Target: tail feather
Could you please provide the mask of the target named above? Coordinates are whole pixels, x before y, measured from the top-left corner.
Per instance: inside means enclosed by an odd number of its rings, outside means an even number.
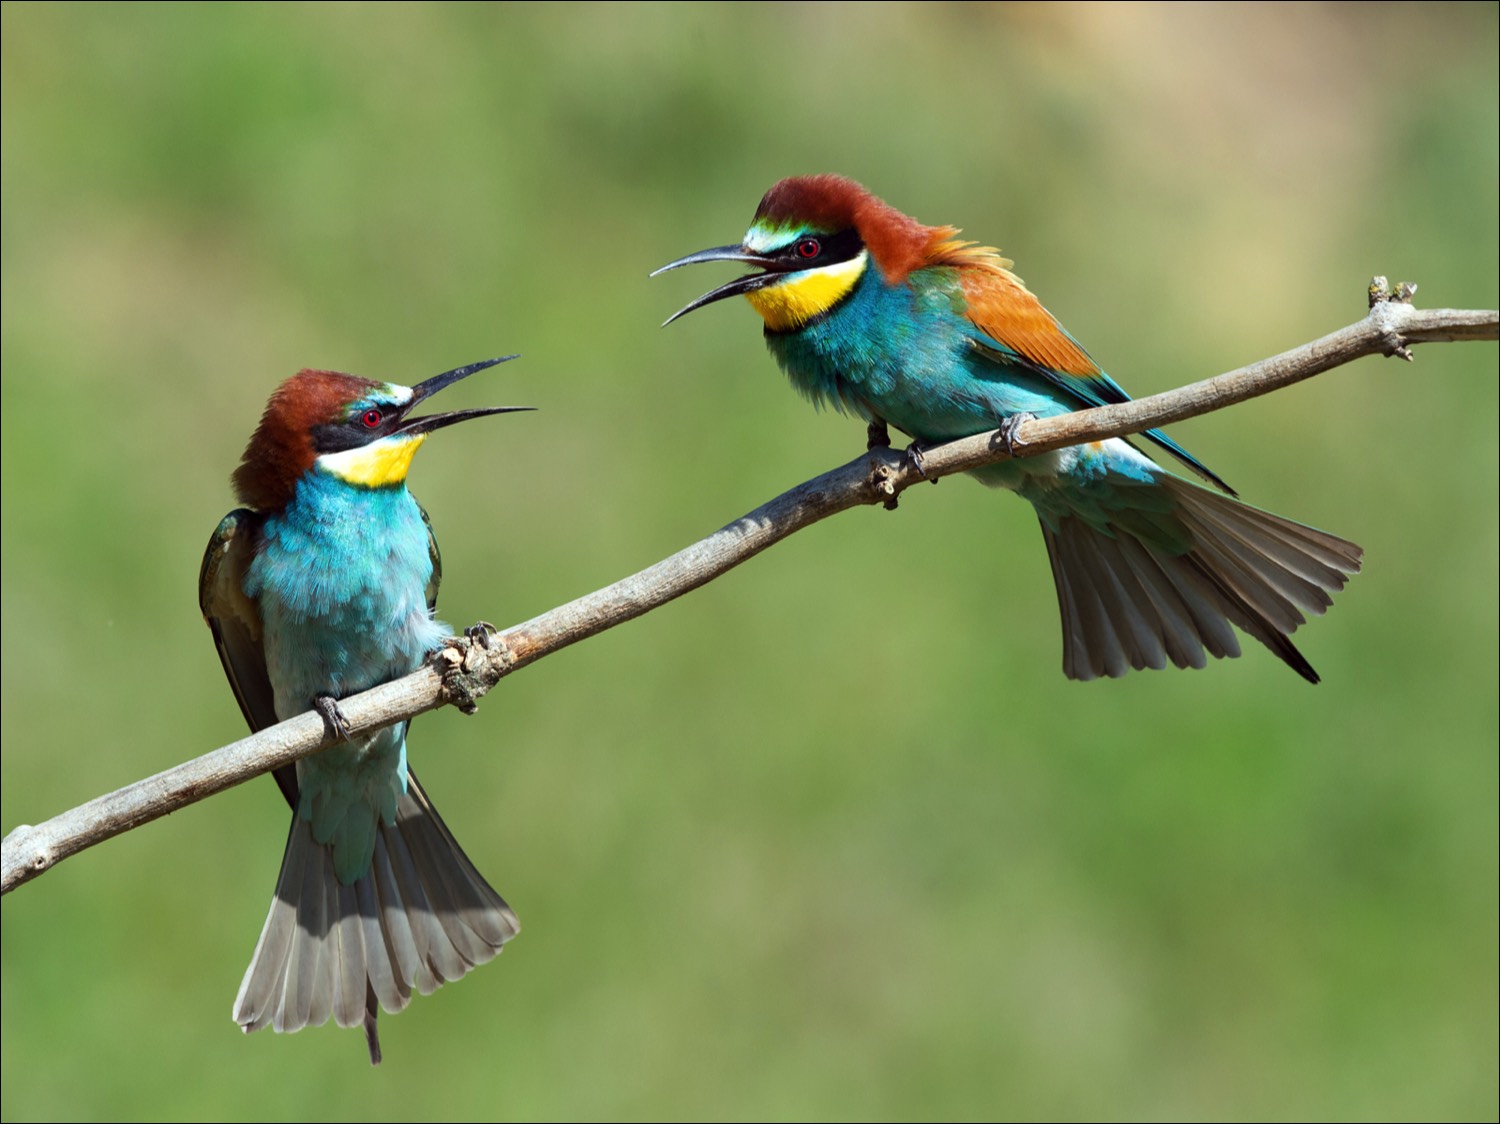
[[[1044,536],[1048,536],[1049,555],[1052,561],[1057,586],[1064,633],[1064,671],[1069,677],[1079,678],[1082,672],[1074,667],[1076,653],[1096,652],[1101,654],[1101,659],[1124,658],[1114,635],[1108,612],[1101,602],[1097,586],[1079,557],[1073,543],[1060,536],[1052,538],[1044,525]],[[1068,574],[1079,574],[1079,581],[1068,580]]]
[[[1146,647],[1147,658],[1143,660],[1144,666],[1155,669],[1165,668],[1167,660],[1191,660],[1193,654],[1182,645],[1179,634],[1190,631],[1191,626],[1184,607],[1173,595],[1169,586],[1163,586],[1160,574],[1147,557],[1137,556],[1138,545],[1132,538],[1117,538],[1113,543],[1119,557],[1115,561],[1115,571],[1138,605],[1137,615],[1152,641]]]
[[[472,865],[437,814],[414,775],[408,774],[408,790],[399,803],[394,826],[379,826],[371,869],[353,885],[340,884],[335,873],[332,847],[313,842],[310,822],[295,814],[270,911],[234,1005],[233,1017],[247,1033],[269,1025],[283,1033],[334,1020],[342,1027],[364,1026],[372,1062],[381,1060],[374,1018],[379,1007],[394,1014],[405,1008],[414,989],[426,994],[494,957],[519,929],[514,913]]]
[[[1183,522],[1193,534],[1198,553],[1215,563],[1216,572],[1233,581],[1237,590],[1283,631],[1290,632],[1305,622],[1304,613],[1321,615],[1332,603],[1328,590],[1342,588],[1345,575],[1287,549],[1285,541],[1267,544],[1258,540],[1264,537],[1246,533],[1232,522],[1213,522],[1190,504],[1183,504],[1181,512]],[[1227,512],[1231,519],[1238,513]]]
[[[409,1000],[410,990],[399,983],[392,941],[387,939],[385,929],[394,924],[404,923],[404,914],[383,913],[377,895],[377,880],[372,866],[371,876],[360,880],[355,886],[360,920],[360,932],[365,951],[365,961],[368,967],[368,993],[388,1009],[401,1009]]]
[[[333,967],[335,990],[333,1015],[338,1026],[347,1028],[362,1025],[367,984],[374,971],[370,963],[371,951],[364,947],[357,896],[353,885],[336,884],[335,894],[337,919],[334,923],[334,935],[338,942],[333,955]],[[325,944],[324,957],[334,950],[329,944]]]
[[[1115,564],[1112,556],[1116,555],[1128,566],[1150,598],[1150,603],[1140,608],[1149,628],[1157,631],[1162,641],[1162,658],[1143,665],[1156,669],[1164,668],[1168,656],[1176,666],[1201,667],[1206,663],[1204,649],[1217,658],[1237,656],[1239,652],[1238,638],[1221,614],[1216,613],[1204,585],[1193,572],[1176,576],[1161,566],[1160,561],[1137,539],[1121,536],[1110,540],[1106,563]]]
[[[1163,475],[1154,484],[1173,498],[1173,515],[1189,540],[1186,551],[1158,536],[1131,533],[1140,521],[1126,516],[1101,528],[1076,515],[1043,520],[1042,527],[1057,588],[1064,635],[1064,672],[1071,678],[1119,677],[1131,669],[1205,666],[1207,657],[1237,657],[1241,652],[1231,624],[1260,641],[1307,680],[1317,683],[1318,675],[1288,638],[1311,615],[1321,615],[1361,563],[1362,549],[1346,540],[1262,511],[1177,478]]]
[[[1142,585],[1150,594],[1153,607],[1160,617],[1166,654],[1176,666],[1205,667],[1204,644],[1217,657],[1238,654],[1238,641],[1231,627],[1215,614],[1202,592],[1201,585],[1190,582],[1176,586],[1154,557],[1135,538],[1121,537],[1115,540],[1120,552]]]
[[[1113,676],[1123,675],[1129,667],[1164,667],[1165,649],[1160,633],[1142,610],[1151,608],[1149,599],[1120,554],[1116,540],[1106,540],[1096,550],[1078,549],[1085,544],[1068,541],[1070,568],[1084,575],[1088,583],[1080,590],[1081,621],[1089,650],[1104,652],[1106,673]]]
[[[431,912],[424,896],[414,899],[404,893],[399,883],[389,848],[378,848],[374,857],[372,871],[383,915],[384,933],[391,949],[394,979],[399,982],[399,998],[390,1002],[382,995],[381,1002],[389,1009],[408,1000],[412,987],[422,994],[430,994],[442,983],[432,972],[426,952],[426,922]]]
[[[331,857],[324,861],[323,850],[312,843],[310,827],[294,814],[278,882],[265,925],[235,1003],[234,1017],[247,1033],[269,1025],[278,1032],[290,1032],[326,1021],[333,1012],[332,975],[319,970],[325,939],[329,936],[328,899],[331,888]]]
[[[1306,611],[1317,614],[1332,604],[1327,589],[1342,587],[1346,570],[1342,568],[1351,562],[1358,569],[1359,557],[1342,556],[1327,547],[1331,537],[1315,531],[1316,538],[1297,532],[1312,532],[1311,528],[1278,520],[1281,526],[1267,525],[1262,518],[1267,514],[1240,504],[1248,517],[1234,524],[1221,524],[1216,530],[1239,550],[1272,559],[1282,567],[1281,572],[1265,574],[1269,578],[1280,578],[1285,581],[1284,590],[1290,596],[1300,596],[1306,599]],[[1200,523],[1190,508],[1186,514],[1189,523]],[[1278,538],[1278,531],[1287,533]],[[1332,540],[1342,545],[1344,540]]]
[[[406,904],[406,915],[416,937],[416,947],[424,970],[412,978],[413,983],[430,985],[424,994],[429,994],[444,982],[462,977],[470,966],[453,946],[448,936],[437,904],[447,899],[444,887],[436,877],[426,877],[422,872],[431,868],[431,861],[419,856],[420,846],[414,847],[403,837],[398,845],[387,848],[395,870],[401,898]]]

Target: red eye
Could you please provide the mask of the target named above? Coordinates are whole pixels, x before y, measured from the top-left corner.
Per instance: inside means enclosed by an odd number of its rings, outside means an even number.
[[[379,427],[383,420],[383,413],[377,408],[370,408],[363,413],[361,420],[365,427],[369,429],[374,429]]]
[[[796,244],[795,251],[798,256],[804,259],[809,260],[817,257],[821,251],[821,246],[819,240],[815,238],[805,238]]]

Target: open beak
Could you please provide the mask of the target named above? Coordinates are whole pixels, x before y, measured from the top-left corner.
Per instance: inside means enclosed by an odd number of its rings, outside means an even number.
[[[425,434],[458,422],[488,415],[535,410],[535,407],[495,407],[463,410],[414,418],[406,421],[394,432],[404,435]],[[440,374],[413,386],[413,396],[406,410],[411,410],[420,402],[441,390],[477,372],[518,357],[517,354],[475,362]]]
[[[763,272],[747,275],[717,287],[683,307],[663,322],[664,326],[692,311],[728,297],[748,293],[775,283],[786,269],[785,263],[753,252],[738,244],[701,250],[676,260],[652,272],[651,277],[686,265],[723,261],[741,262],[759,267]]]

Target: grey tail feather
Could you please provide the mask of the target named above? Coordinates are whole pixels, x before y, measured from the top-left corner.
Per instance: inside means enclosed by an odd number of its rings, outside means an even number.
[[[363,1027],[371,1064],[375,1066],[381,1064],[382,1054],[379,1039],[377,1021],[379,1010],[378,1001],[372,986],[367,985],[365,1013]]]
[[[353,885],[340,884],[334,872],[332,848],[313,841],[310,823],[294,813],[282,865],[268,916],[234,1004],[233,1018],[247,1033],[268,1026],[279,1032],[291,1032],[335,1018],[340,1027],[363,1026],[372,1064],[381,1062],[376,1019],[380,1007],[393,1014],[407,1006],[413,990],[426,994],[494,957],[520,929],[513,911],[476,870],[439,817],[416,778],[409,771],[407,793],[400,799],[394,826],[379,825],[371,870]]]
[[[1106,534],[1073,515],[1059,520],[1055,531],[1042,523],[1056,585],[1063,626],[1065,675],[1078,680],[1121,676],[1131,669],[1205,666],[1207,656],[1236,658],[1241,652],[1232,624],[1261,642],[1310,683],[1320,679],[1289,637],[1311,615],[1321,615],[1361,564],[1363,550],[1354,543],[1252,507],[1183,480],[1164,475],[1155,482],[1174,496],[1173,514],[1192,540],[1190,549],[1180,554],[1116,527]]]

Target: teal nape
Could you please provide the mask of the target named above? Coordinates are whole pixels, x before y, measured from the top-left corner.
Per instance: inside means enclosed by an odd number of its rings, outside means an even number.
[[[372,1064],[381,1061],[376,1015],[403,1010],[414,991],[427,994],[495,956],[520,929],[514,914],[461,850],[406,763],[407,722],[351,737],[336,700],[413,672],[452,631],[433,617],[442,570],[430,522],[404,483],[414,454],[430,434],[458,422],[527,408],[496,407],[412,417],[415,406],[450,384],[515,356],[469,364],[408,387],[327,371],[303,370],[276,389],[232,479],[243,507],[225,516],[208,545],[200,577],[200,604],[233,691],[252,731],[316,708],[343,737],[338,744],[276,771],[275,778],[292,809],[290,833],[268,916],[234,1004],[233,1018],[247,1033],[268,1026],[287,1033],[334,1018],[341,1027],[363,1026]]]
[[[872,443],[889,443],[888,425],[913,438],[910,454],[920,466],[922,447],[996,429],[1011,442],[1021,422],[1130,399],[1039,302],[996,249],[959,239],[957,227],[923,225],[842,176],[822,175],[781,180],[764,195],[742,242],[689,254],[655,272],[708,262],[741,262],[758,270],[719,286],[691,302],[667,321],[730,296],[743,295],[763,318],[766,344],[796,389],[811,400],[867,421]],[[1038,515],[1053,571],[1063,628],[1063,670],[1069,678],[1120,677],[1132,669],[1205,666],[1208,659],[1240,655],[1235,627],[1253,636],[1310,683],[1320,678],[1289,637],[1311,615],[1321,615],[1362,562],[1357,544],[1243,504],[1220,478],[1163,432],[1150,429],[1143,436],[1220,490],[1213,491],[1168,472],[1122,438],[997,463],[970,473],[985,484],[1012,490],[1031,502]]]

